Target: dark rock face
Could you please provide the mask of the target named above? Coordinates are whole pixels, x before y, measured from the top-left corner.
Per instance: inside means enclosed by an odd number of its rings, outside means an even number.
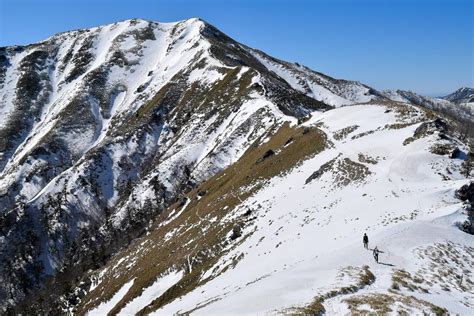
[[[463,185],[460,189],[456,191],[456,195],[460,200],[465,201],[469,201],[470,203],[474,203],[474,182],[472,182],[468,185]]]
[[[446,155],[451,154],[454,149],[453,148],[454,146],[450,144],[435,144],[430,148],[430,152],[434,153],[432,154],[442,155]]]
[[[438,118],[431,122],[422,123],[414,132],[414,137],[417,138],[423,137],[427,135],[433,134],[436,131],[443,132],[441,133],[446,133],[448,130],[448,124],[443,120],[439,118]]]
[[[451,153],[450,156],[451,159],[460,159],[464,160],[467,157],[465,153],[460,150],[460,149],[456,147]]]
[[[468,202],[465,206],[466,212],[468,216],[467,220],[460,224],[460,229],[469,234],[474,234],[474,181],[469,184],[464,185],[455,192],[456,197],[463,201]]]
[[[232,233],[230,237],[231,240],[234,240],[242,236],[242,227],[239,225],[235,225],[232,230]]]
[[[258,163],[262,162],[270,157],[275,155],[275,152],[271,149],[268,150],[257,160],[257,164]]]

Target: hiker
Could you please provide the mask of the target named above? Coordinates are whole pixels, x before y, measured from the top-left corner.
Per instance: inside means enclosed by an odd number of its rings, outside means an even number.
[[[366,233],[364,233],[363,240],[364,248],[367,249],[368,249],[368,241],[369,243],[368,237]]]
[[[378,258],[379,254],[379,250],[378,250],[377,246],[376,246],[373,251],[373,255],[376,262],[379,263]]]

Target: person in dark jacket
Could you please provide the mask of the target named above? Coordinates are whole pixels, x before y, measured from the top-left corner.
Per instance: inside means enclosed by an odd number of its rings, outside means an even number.
[[[363,244],[365,249],[368,249],[368,241],[369,243],[368,237],[366,233],[364,233],[363,240]]]
[[[379,251],[377,247],[378,246],[376,246],[373,251],[373,255],[376,262],[378,263],[379,262],[378,258],[379,260],[378,256],[379,258]]]

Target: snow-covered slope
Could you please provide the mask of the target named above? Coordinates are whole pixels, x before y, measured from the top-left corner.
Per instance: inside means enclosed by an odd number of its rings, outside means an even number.
[[[127,249],[117,254],[105,267],[93,273],[82,288],[86,294],[77,308],[82,313],[109,302],[107,312],[120,315],[132,313],[160,315],[182,314],[213,315],[239,314],[244,315],[293,313],[338,315],[348,313],[447,313],[469,314],[474,307],[474,237],[461,231],[457,225],[466,219],[465,205],[455,197],[455,191],[470,180],[461,173],[463,158],[451,158],[449,154],[456,147],[465,153],[466,147],[452,136],[445,134],[445,125],[423,109],[406,103],[385,102],[338,108],[324,113],[317,112],[301,127],[284,126],[270,138],[261,138],[259,147],[253,147],[235,164],[209,180],[188,195],[185,203],[172,205],[149,230],[146,236],[138,239]],[[381,251],[379,264],[372,257],[372,251],[363,249],[362,234],[368,233],[370,248],[378,247]]]

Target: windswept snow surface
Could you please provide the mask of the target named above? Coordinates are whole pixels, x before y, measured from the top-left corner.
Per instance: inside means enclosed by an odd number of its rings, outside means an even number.
[[[403,141],[412,135],[418,124],[396,129],[386,128],[387,124],[397,123],[397,114],[377,105],[358,105],[316,114],[306,125],[310,126],[321,123],[334,146],[299,165],[285,176],[273,178],[266,187],[247,200],[228,217],[235,217],[250,207],[258,216],[254,223],[243,230],[247,238],[206,273],[206,277],[213,274],[214,269],[242,253],[243,257],[233,269],[229,269],[202,286],[156,311],[155,315],[164,315],[188,311],[198,307],[193,313],[205,315],[225,315],[229,314],[250,315],[280,312],[285,309],[309,304],[315,296],[346,285],[335,281],[338,273],[346,267],[368,265],[377,280],[354,294],[341,295],[323,302],[329,314],[348,313],[346,298],[366,293],[388,293],[392,283],[391,276],[394,271],[402,269],[414,274],[421,269],[425,271],[426,281],[433,283],[428,293],[407,293],[418,298],[443,307],[454,313],[469,314],[474,307],[474,290],[471,283],[465,283],[465,289],[453,283],[436,282],[436,276],[430,274],[429,255],[422,259],[419,254],[425,249],[439,245],[450,245],[452,251],[462,253],[465,266],[442,266],[442,261],[433,263],[444,269],[451,268],[454,275],[461,275],[472,280],[473,253],[474,237],[464,233],[453,224],[466,216],[461,214],[461,202],[454,198],[454,190],[467,182],[457,171],[461,161],[430,153],[427,148],[436,141],[436,134],[403,146]],[[354,162],[359,162],[359,154],[372,158],[376,163],[362,163],[369,172],[346,183],[337,180],[337,174],[344,174],[344,167],[324,173],[320,178],[305,183],[312,173],[331,160],[347,158]],[[382,251],[379,264],[375,263],[371,252],[363,249],[362,236],[364,232],[368,234],[371,248],[376,246]],[[338,141],[331,134],[352,125],[359,125],[358,129]],[[441,178],[447,167],[451,173],[448,180]],[[419,313],[423,310],[414,308],[412,312]]]

